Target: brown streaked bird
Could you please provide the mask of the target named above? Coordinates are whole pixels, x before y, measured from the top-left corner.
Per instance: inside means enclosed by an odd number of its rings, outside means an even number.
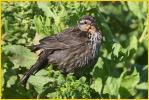
[[[34,65],[31,66],[31,67],[25,74],[22,78],[20,82],[21,83],[25,85],[30,75],[34,74],[43,68],[47,65],[51,64],[56,65],[59,70],[63,73],[66,74],[71,72],[76,73],[80,70],[85,68],[88,67],[94,66],[97,61],[99,54],[99,50],[101,43],[101,41],[102,37],[100,32],[96,25],[94,18],[90,16],[83,16],[75,27],[66,29],[62,32],[54,36],[49,36],[44,38],[39,41],[39,44],[35,45],[32,46],[31,49],[32,52],[39,51],[37,50],[43,49],[41,53],[40,52],[39,57]]]

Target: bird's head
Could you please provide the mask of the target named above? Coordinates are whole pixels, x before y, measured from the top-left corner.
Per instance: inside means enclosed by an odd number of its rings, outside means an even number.
[[[83,16],[78,23],[78,28],[82,31],[92,33],[96,32],[97,30],[96,24],[94,18],[90,16]]]

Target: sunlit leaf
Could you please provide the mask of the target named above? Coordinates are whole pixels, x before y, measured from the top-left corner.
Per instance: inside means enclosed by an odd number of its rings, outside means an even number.
[[[121,84],[123,80],[123,78],[126,72],[124,71],[120,76],[119,78],[114,77],[110,76],[108,77],[105,84],[104,83],[105,86],[103,87],[105,87],[103,91],[103,93],[108,93],[112,96],[113,95],[117,97],[119,96],[120,83]]]
[[[100,94],[101,94],[102,86],[103,86],[102,79],[101,78],[97,78],[91,86],[91,88],[92,88],[97,92]]]
[[[137,85],[136,88],[139,89],[144,90],[148,90],[148,83],[147,82],[143,82],[143,83]]]
[[[127,91],[129,91],[131,95],[134,95],[136,93],[136,89],[135,88],[139,82],[140,81],[139,77],[140,79],[139,74],[136,70],[135,68],[133,72],[131,75],[129,75],[125,76],[122,81],[121,86],[127,89]]]
[[[140,9],[141,11],[140,3],[138,2],[127,2],[129,8],[137,17],[142,18],[142,15]]]
[[[21,66],[22,67],[28,67],[28,68],[34,63],[36,59],[36,55],[30,51],[30,50],[23,46],[17,45],[8,45],[4,47],[3,48],[3,49],[7,55],[9,53],[13,56],[9,56],[10,60],[13,62],[14,66],[15,68],[16,66],[16,68]]]
[[[29,80],[29,83],[33,85],[35,89],[39,94],[43,92],[45,89],[44,90],[44,85],[48,83],[49,82],[54,80],[50,80],[50,78],[49,77],[41,76],[37,75],[39,76],[31,76]]]
[[[53,17],[54,19],[55,15],[51,10],[50,8],[49,10],[48,4],[45,2],[39,2],[37,3],[39,8],[40,8],[44,11],[45,15],[49,17]]]
[[[112,48],[114,49],[113,52],[113,53],[117,58],[121,49],[121,45],[118,43],[114,43]]]

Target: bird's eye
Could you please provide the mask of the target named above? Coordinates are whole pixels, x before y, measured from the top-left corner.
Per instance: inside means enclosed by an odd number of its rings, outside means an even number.
[[[87,24],[86,20],[84,23],[85,24]]]

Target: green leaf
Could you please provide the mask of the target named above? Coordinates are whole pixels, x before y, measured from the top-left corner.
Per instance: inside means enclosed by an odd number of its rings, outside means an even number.
[[[114,38],[114,37],[111,30],[107,24],[105,23],[101,23],[102,27],[103,27],[104,33],[107,33],[105,34],[104,34],[107,42],[109,43],[113,43],[115,41]]]
[[[142,18],[141,7],[140,6],[140,2],[127,2],[129,8],[138,18]]]
[[[49,99],[58,98],[58,93],[56,92],[51,92],[53,93],[48,93],[47,96]]]
[[[119,43],[114,43],[112,47],[113,51],[113,53],[117,58],[119,56],[119,52],[120,52],[122,47],[121,46]]]
[[[94,78],[98,78],[98,77],[102,78],[105,77],[105,73],[103,69],[103,63],[104,65],[103,59],[99,57],[97,62],[92,72],[91,73]]]
[[[136,36],[134,35],[130,37],[130,41],[129,48],[131,50],[137,50],[138,44],[138,40]]]
[[[126,72],[127,71],[123,71],[123,72],[120,76],[119,78],[114,77],[110,76],[108,77],[104,86],[104,88],[103,93],[106,94],[107,93],[111,95],[112,96],[113,95],[117,97],[119,97],[119,93],[120,85],[124,76]]]
[[[36,72],[36,75],[42,76],[46,75],[44,76],[48,75],[48,71],[44,69],[40,70],[37,74]]]
[[[100,57],[99,57],[97,62],[95,66],[99,66],[99,68],[103,68],[102,67],[104,63],[102,58]]]
[[[42,2],[37,2],[39,8],[40,8],[44,11],[45,15],[49,17],[53,17],[54,19],[55,15],[51,10],[50,8],[49,10],[48,3]]]
[[[132,58],[137,50],[138,46],[138,40],[136,36],[134,35],[130,37],[130,40],[129,45],[127,49],[128,49],[128,53],[129,57],[131,57]]]
[[[40,20],[41,17],[34,16],[34,20],[33,20],[35,25],[36,31],[38,34],[44,33],[42,31],[42,27],[43,25],[41,19]]]
[[[53,82],[53,80],[49,78],[50,77],[35,75],[37,76],[31,76],[29,79],[29,83],[33,85],[35,89],[38,93],[39,94],[40,94],[45,90],[44,85],[48,83],[49,82]]]
[[[86,78],[87,77],[81,77],[79,80],[79,82],[83,84],[84,82],[85,84]]]
[[[8,45],[4,47],[3,46],[3,50],[4,50],[6,54],[10,54],[9,53],[13,56],[9,56],[10,59],[13,63],[15,68],[17,68],[21,66],[21,67],[25,67],[30,68],[30,67],[34,62],[35,64],[36,56],[36,55],[30,51],[30,50],[23,46],[19,45]]]
[[[144,90],[148,90],[148,83],[146,82],[144,82],[139,84],[135,87],[138,89]]]
[[[125,76],[122,81],[121,86],[122,87],[126,89],[127,89],[127,90],[131,95],[135,95],[136,93],[136,89],[135,89],[140,80],[139,74],[136,69],[136,67],[131,75],[129,75]]]
[[[10,79],[7,81],[7,87],[11,87],[11,85],[14,85],[17,79],[17,76],[14,76],[14,75],[8,78]]]
[[[102,86],[103,86],[102,81],[102,79],[101,78],[97,78],[97,80],[96,78],[94,82],[91,86],[92,90],[93,89],[100,94],[101,94]]]

